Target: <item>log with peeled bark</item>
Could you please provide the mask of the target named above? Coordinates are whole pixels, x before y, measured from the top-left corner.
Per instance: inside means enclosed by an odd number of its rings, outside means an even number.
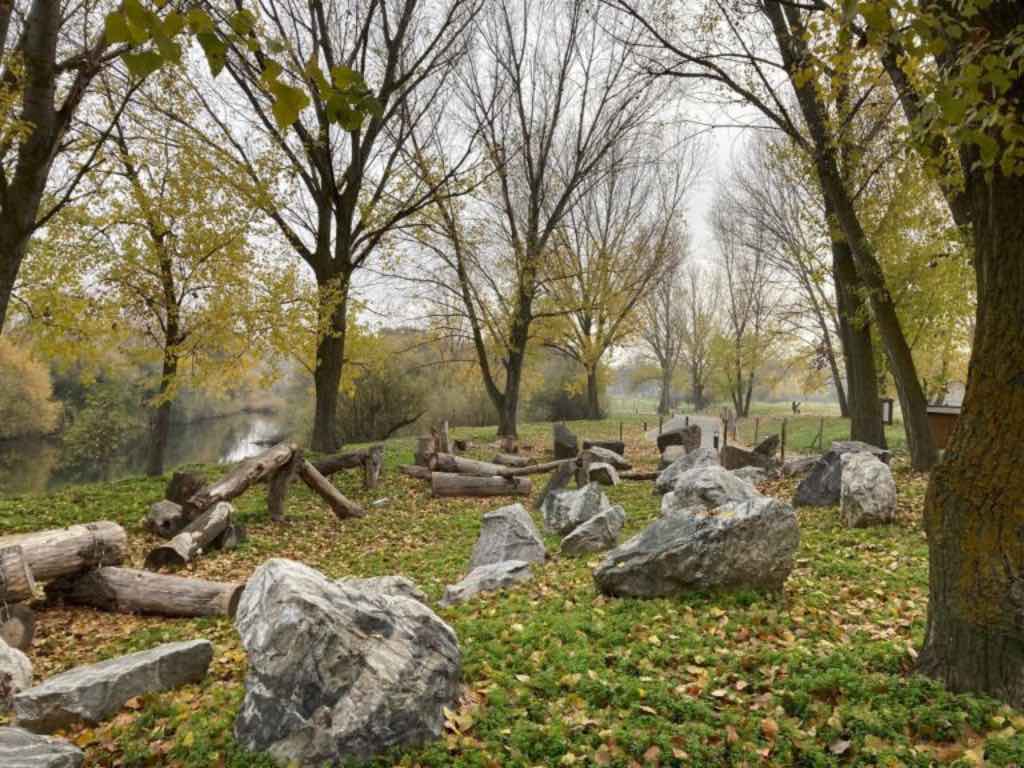
[[[296,446],[292,445],[292,455],[288,462],[274,472],[270,477],[267,497],[269,514],[272,521],[279,522],[283,520],[285,515],[285,502],[289,486],[297,471],[298,465],[303,459],[302,451]]]
[[[417,465],[400,465],[398,469],[400,473],[419,479],[430,480],[432,472],[429,468]]]
[[[501,465],[467,458],[447,453],[438,453],[433,455],[430,459],[429,466],[432,471],[459,474],[464,474],[490,477],[502,474],[510,468]]]
[[[630,480],[651,481],[656,480],[660,473],[656,471],[631,470],[617,473],[620,480]]]
[[[212,508],[202,514],[171,540],[151,550],[145,561],[145,568],[155,570],[163,567],[178,568],[190,562],[203,551],[212,548],[213,543],[227,528],[234,510],[228,502],[219,502]]]
[[[493,476],[489,477],[476,475],[458,474],[442,472],[433,472],[431,476],[431,487],[434,497],[457,497],[461,496],[478,497],[503,496],[507,495],[518,496],[528,496],[532,491],[532,484],[527,478]]]
[[[368,490],[377,488],[383,467],[384,445],[376,445],[368,449],[369,454],[363,465],[363,487]]]
[[[229,501],[245,492],[249,487],[272,474],[291,460],[294,452],[294,445],[281,443],[260,454],[244,460],[219,480],[205,487],[193,495],[184,506],[190,520],[195,520],[198,516],[218,503]]]
[[[35,612],[25,604],[0,605],[0,638],[10,646],[26,652],[31,646],[34,637],[35,623]]]
[[[32,599],[34,595],[35,581],[23,549],[17,545],[0,548],[0,607],[5,603],[15,603]]]
[[[323,476],[328,477],[338,471],[342,470],[359,468],[365,466],[366,462],[371,459],[374,454],[382,454],[384,447],[381,443],[365,448],[335,454],[311,463]]]
[[[502,453],[497,453],[492,461],[492,463],[507,467],[523,467],[528,466],[529,460],[527,457],[514,454]]]
[[[113,612],[147,614],[175,617],[197,617],[220,616],[234,617],[238,601],[245,586],[244,582],[227,583],[155,573],[149,571],[105,566],[77,576],[69,576],[55,581],[47,586],[47,596],[60,598],[69,603],[89,606]]]
[[[349,500],[334,487],[327,478],[320,474],[310,462],[303,460],[300,464],[298,469],[299,475],[309,488],[319,495],[325,500],[339,519],[365,516],[365,510],[357,504]]]
[[[16,545],[21,547],[35,581],[43,582],[101,565],[120,565],[127,555],[127,536],[121,525],[108,521],[99,521],[65,528],[41,531],[36,533],[0,537],[0,548]]]

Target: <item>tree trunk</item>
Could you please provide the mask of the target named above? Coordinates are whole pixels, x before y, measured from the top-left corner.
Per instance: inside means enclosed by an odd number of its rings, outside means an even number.
[[[164,471],[166,449],[169,437],[171,416],[173,403],[167,399],[159,404],[154,415],[147,462],[146,476],[154,477],[162,475]]]
[[[11,546],[21,546],[33,576],[38,581],[43,582],[62,576],[76,573],[101,565],[120,565],[128,554],[127,535],[120,525],[106,520],[82,525],[76,525],[63,529],[48,530],[35,533],[0,537],[0,548]]]
[[[73,604],[85,605],[113,612],[148,614],[172,617],[195,617],[226,616],[233,619],[245,583],[226,583],[154,573],[147,571],[113,567],[103,567],[75,577],[66,577],[48,585],[46,595],[59,598]]]
[[[980,168],[969,181],[978,289],[976,327],[962,410],[942,463],[932,472],[925,504],[924,520],[929,549],[930,591],[927,631],[920,657],[920,670],[944,682],[949,689],[995,696],[1017,708],[1024,706],[1024,479],[1021,472],[1021,436],[1024,431],[1024,335],[1020,331],[1024,313],[1024,222],[1019,204],[1024,197],[1024,178],[1003,176],[996,165],[991,182],[984,182]]]
[[[337,414],[338,398],[343,369],[347,324],[347,302],[348,280],[335,275],[324,278],[318,277],[320,302],[319,306],[321,333],[317,346],[316,367],[314,371],[315,397],[315,417],[311,446],[313,451],[327,453],[337,451],[341,444],[337,426]]]
[[[220,502],[195,519],[180,533],[168,542],[157,547],[150,551],[145,560],[145,568],[155,570],[163,567],[178,568],[185,566],[203,552],[211,548],[212,544],[230,524],[233,507],[228,502]]]
[[[704,384],[702,376],[694,365],[691,369],[691,397],[695,411],[702,412],[706,404],[704,396]]]
[[[4,327],[17,276],[27,248],[27,237],[19,234],[17,223],[13,220],[7,220],[7,212],[5,206],[3,210],[4,215],[0,221],[0,333]]]
[[[597,366],[587,369],[587,419],[598,420],[603,418],[600,407],[599,396],[599,386]]]
[[[222,478],[216,482],[207,486],[191,497],[184,507],[190,519],[194,520],[197,516],[217,503],[223,501],[230,501],[243,493],[252,485],[273,473],[292,459],[295,448],[292,444],[281,443],[258,455],[244,460]]]
[[[840,240],[833,240],[832,247],[837,310],[847,378],[848,407],[851,421],[851,439],[886,448],[885,435],[878,389],[878,377],[875,365],[875,355],[869,320],[860,295],[860,284],[848,244]]]
[[[31,600],[34,596],[35,580],[23,549],[17,545],[0,548],[0,608],[7,603],[14,603]]]
[[[662,364],[661,375],[660,392],[658,410],[658,414],[663,415],[668,415],[671,410],[671,392],[672,370],[666,366]]]
[[[345,519],[355,517],[363,517],[366,513],[359,505],[349,500],[327,479],[320,474],[313,465],[304,459],[299,465],[298,471],[301,478],[309,488],[319,495],[325,500],[339,519]]]
[[[433,472],[431,478],[431,487],[434,497],[457,497],[528,496],[532,491],[532,485],[529,479],[517,477],[488,477],[438,472]]]

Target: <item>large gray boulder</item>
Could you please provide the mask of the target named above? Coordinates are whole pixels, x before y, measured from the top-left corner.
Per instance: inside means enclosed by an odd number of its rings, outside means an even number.
[[[517,503],[500,508],[484,515],[479,535],[473,549],[469,566],[471,570],[483,566],[510,560],[533,562],[544,562],[546,555],[544,543],[529,513],[522,505]]]
[[[90,665],[78,667],[48,679],[44,683],[16,694],[14,707],[17,725],[36,732],[50,732],[80,723],[96,724],[116,714],[128,700],[141,695],[169,690],[179,686],[200,681],[205,675],[213,655],[213,646],[205,639],[164,644],[148,650],[114,658]]]
[[[698,424],[694,424],[669,431],[665,431],[657,437],[657,445],[659,452],[663,452],[668,445],[679,445],[684,447],[687,452],[693,452],[700,448],[702,440],[702,433],[701,428]]]
[[[33,674],[31,662],[23,652],[8,645],[4,640],[0,638],[0,714],[4,714],[12,708],[15,694],[31,687]]]
[[[559,422],[553,425],[553,439],[554,455],[556,459],[562,459],[575,458],[578,454],[578,439],[576,435],[570,431],[564,423]]]
[[[387,575],[375,577],[338,579],[335,583],[342,588],[361,594],[373,594],[394,597],[403,597],[427,603],[427,597],[412,580],[400,575]]]
[[[781,589],[792,568],[799,541],[796,515],[789,505],[767,496],[748,501],[727,504],[715,510],[661,518],[637,535],[609,553],[593,573],[596,586],[605,595],[632,597],[662,597],[700,590],[750,588],[769,590]]]
[[[460,581],[447,587],[441,601],[441,605],[448,606],[467,601],[482,593],[507,589],[532,579],[531,563],[517,560],[512,560],[476,567]]]
[[[841,513],[846,527],[858,528],[891,523],[896,519],[896,486],[889,466],[870,453],[848,453],[841,456]]]
[[[666,493],[673,490],[677,478],[682,474],[690,470],[710,466],[719,466],[720,462],[717,452],[711,448],[706,448],[687,453],[675,461],[660,473],[655,482],[655,493]]]
[[[305,564],[274,558],[262,564],[250,578],[240,600],[235,623],[249,660],[245,697],[235,723],[235,737],[245,749],[267,751],[278,765],[316,766],[366,760],[389,749],[437,738],[442,733],[445,707],[455,706],[461,678],[461,658],[455,632],[426,606],[414,599],[377,593],[360,594],[336,584]]]
[[[611,465],[617,470],[622,471],[626,471],[631,469],[632,465],[624,459],[622,455],[604,447],[594,444],[590,444],[584,451],[582,456],[585,460],[588,453],[591,463],[603,463]]]
[[[720,466],[714,465],[690,470],[679,475],[676,479],[674,490],[663,496],[661,506],[662,516],[688,512],[692,510],[704,510],[713,509],[727,503],[744,501],[760,498],[760,494],[753,485]]]
[[[839,503],[841,492],[841,457],[848,453],[868,453],[887,464],[891,456],[889,451],[858,441],[834,441],[830,449],[819,458],[809,473],[803,479],[798,486],[794,496],[794,506],[832,506]]]
[[[5,768],[80,768],[84,761],[84,753],[69,742],[56,738],[35,734],[21,728],[11,727],[0,727],[0,767]]]
[[[575,556],[603,551],[615,546],[625,521],[625,513],[623,507],[619,505],[614,505],[596,515],[578,526],[561,541],[561,552],[566,555]]]
[[[564,490],[550,494],[545,500],[542,509],[545,528],[550,532],[564,536],[584,522],[610,506],[606,496],[598,483],[589,483],[582,488],[575,490]]]

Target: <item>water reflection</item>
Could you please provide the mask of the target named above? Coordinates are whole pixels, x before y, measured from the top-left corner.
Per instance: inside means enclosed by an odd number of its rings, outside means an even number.
[[[143,435],[110,463],[103,465],[70,466],[62,461],[60,442],[52,440],[37,439],[0,442],[0,495],[14,495],[51,490],[74,483],[115,480],[144,473],[149,436]],[[256,413],[233,415],[174,425],[169,436],[166,465],[167,470],[186,464],[232,463],[256,454],[272,444],[290,436],[282,420],[273,415]]]

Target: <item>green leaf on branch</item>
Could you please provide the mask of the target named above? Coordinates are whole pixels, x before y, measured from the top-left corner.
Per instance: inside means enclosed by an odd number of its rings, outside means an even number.
[[[207,59],[212,74],[216,77],[222,70],[226,62],[227,44],[215,34],[203,32],[196,35],[197,40],[201,46]]]
[[[131,42],[131,35],[126,17],[119,13],[115,12],[108,15],[105,20],[105,35],[107,42],[111,44]]]
[[[138,53],[125,53],[123,57],[125,64],[130,72],[135,78],[140,79],[144,78],[159,69],[164,62],[164,58],[160,54],[155,51],[143,51]]]
[[[274,98],[272,109],[275,120],[279,128],[285,128],[296,121],[300,113],[310,102],[309,96],[302,90],[276,80],[268,85],[268,89]]]

